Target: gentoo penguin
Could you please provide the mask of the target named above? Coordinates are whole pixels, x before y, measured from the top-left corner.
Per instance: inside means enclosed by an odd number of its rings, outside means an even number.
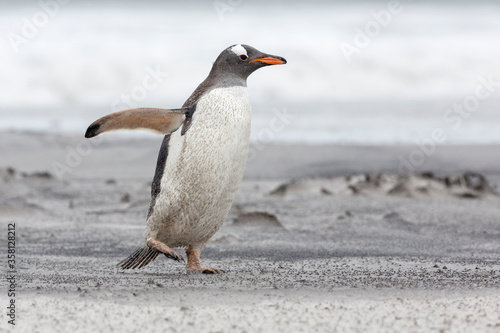
[[[85,137],[90,138],[110,130],[139,128],[152,130],[165,135],[160,149],[151,189],[151,202],[147,216],[144,245],[118,264],[123,269],[140,268],[152,261],[161,253],[177,261],[185,260],[171,248],[183,247],[187,256],[186,273],[220,273],[220,269],[201,267],[200,254],[206,243],[222,225],[229,211],[242,178],[248,153],[250,132],[251,110],[246,81],[250,74],[261,67],[287,63],[284,58],[263,53],[248,45],[238,44],[227,48],[218,56],[208,76],[195,90],[180,109],[138,108],[112,113],[97,120],[88,127]]]

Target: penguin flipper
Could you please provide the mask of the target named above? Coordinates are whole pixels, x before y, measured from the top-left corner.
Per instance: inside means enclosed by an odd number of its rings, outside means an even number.
[[[172,109],[150,108],[136,108],[112,113],[100,118],[92,123],[88,128],[85,134],[85,138],[91,138],[108,131],[123,129],[144,129],[151,130],[160,134],[168,134],[177,130],[182,124],[185,118],[185,114],[190,112],[191,108]]]

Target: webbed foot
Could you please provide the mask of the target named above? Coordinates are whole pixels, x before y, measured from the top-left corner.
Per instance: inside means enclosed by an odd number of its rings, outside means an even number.
[[[167,246],[167,245],[153,237],[149,237],[151,238],[148,238],[146,243],[148,247],[153,248],[161,252],[167,257],[174,260],[179,261],[183,261],[184,263],[184,258],[178,254],[178,253]]]
[[[216,268],[212,268],[202,267],[200,263],[200,251],[190,250],[192,249],[187,249],[185,250],[187,257],[188,261],[186,267],[186,273],[189,274],[219,274],[224,272],[223,270]]]

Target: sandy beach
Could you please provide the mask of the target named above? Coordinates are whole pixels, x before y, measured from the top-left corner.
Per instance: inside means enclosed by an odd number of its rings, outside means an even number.
[[[399,174],[398,156],[406,156],[415,146],[267,145],[248,163],[245,176],[228,219],[204,250],[202,259],[206,264],[221,268],[226,273],[216,276],[186,276],[183,264],[161,257],[141,270],[121,271],[114,266],[141,244],[153,170],[160,139],[142,139],[107,136],[87,151],[78,148],[83,138],[76,136],[52,135],[11,131],[0,133],[0,219],[5,230],[1,237],[2,248],[7,248],[6,232],[8,223],[16,224],[17,285],[16,290],[16,332],[118,331],[181,332],[238,332],[317,331],[391,332],[412,331],[497,332],[500,328],[500,223],[500,198],[497,193],[500,176],[499,146],[439,146],[411,176]],[[72,149],[81,156],[66,160]],[[2,330],[10,328],[4,315],[1,325]]]
[[[500,19],[500,2],[488,0],[466,1],[344,0],[313,1],[93,1],[42,0],[36,1],[0,1],[0,62],[2,69],[0,108],[0,251],[2,262],[0,332],[194,332],[354,332],[365,333],[378,332],[500,332]],[[250,127],[250,151],[245,173],[226,221],[202,251],[201,264],[225,271],[218,275],[187,275],[185,265],[162,256],[140,270],[121,270],[116,265],[142,245],[154,171],[162,137],[141,131],[116,131],[85,140],[85,131],[94,120],[113,112],[134,108],[180,108],[215,65],[214,86],[239,91],[253,65],[283,62],[287,64],[259,70],[246,81],[252,111],[249,117],[246,99],[208,99],[216,117],[197,123],[207,131],[210,145],[233,142],[243,133],[231,117]],[[163,118],[148,118],[149,127],[165,123]],[[178,169],[199,176],[187,162]],[[215,130],[220,123],[236,135]],[[244,44],[263,52],[264,58],[248,50]],[[166,199],[171,185],[161,186]],[[193,144],[204,153],[206,144]],[[216,154],[201,158],[219,161]],[[204,103],[196,103],[198,116]],[[226,157],[231,150],[220,149]]]

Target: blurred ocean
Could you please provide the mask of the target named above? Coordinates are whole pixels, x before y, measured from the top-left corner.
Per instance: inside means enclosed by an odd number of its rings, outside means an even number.
[[[445,144],[466,143],[500,143],[500,2],[474,2],[400,1],[397,14],[389,14],[387,1],[318,1],[312,2],[223,0],[219,1],[85,2],[72,1],[54,6],[55,0],[18,4],[7,1],[0,2],[0,130],[28,130],[84,133],[87,126],[99,116],[130,106],[179,107],[208,73],[213,62],[223,48],[236,43],[246,43],[266,52],[286,57],[289,64],[262,69],[252,75],[248,83],[253,105],[252,141],[262,141],[355,144],[384,144],[413,143],[428,139],[435,129],[442,129],[448,135]],[[498,83],[487,97],[474,103],[473,98],[483,77]],[[285,111],[292,116],[277,130],[269,131],[272,118]],[[356,35],[368,26],[372,26],[368,43],[356,44]],[[357,48],[348,61],[340,47],[347,44]],[[452,110],[454,103],[474,110],[463,113]],[[157,79],[143,84],[155,71]]]

